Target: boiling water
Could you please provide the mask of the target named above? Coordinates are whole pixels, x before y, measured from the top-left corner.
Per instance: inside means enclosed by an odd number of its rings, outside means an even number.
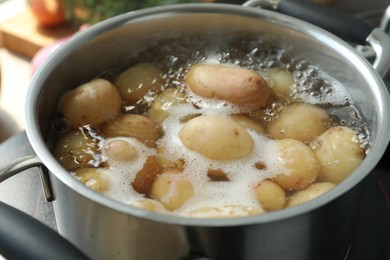
[[[261,207],[252,193],[254,186],[264,179],[272,178],[280,171],[282,166],[276,159],[276,147],[273,141],[265,135],[260,135],[251,130],[247,130],[254,142],[254,149],[250,154],[237,160],[227,161],[220,161],[210,160],[199,154],[188,149],[183,145],[178,137],[178,133],[183,125],[180,119],[192,114],[228,116],[232,114],[248,113],[254,118],[266,122],[275,118],[290,101],[275,101],[260,111],[253,111],[218,100],[206,100],[187,91],[184,82],[185,76],[191,65],[199,63],[228,64],[253,70],[265,76],[265,70],[276,67],[288,70],[293,73],[295,82],[292,88],[292,99],[317,105],[326,109],[331,118],[334,125],[345,125],[357,131],[360,143],[366,150],[369,146],[369,132],[366,125],[345,89],[341,84],[310,63],[284,50],[275,50],[266,43],[258,39],[244,39],[239,36],[236,40],[228,42],[221,42],[216,45],[214,41],[194,39],[168,40],[156,42],[154,46],[139,51],[129,57],[129,61],[124,68],[118,68],[105,72],[100,76],[112,81],[119,72],[131,65],[143,62],[151,62],[159,65],[165,72],[164,76],[165,82],[161,90],[173,87],[177,88],[177,92],[186,94],[186,103],[172,106],[169,111],[169,116],[160,124],[165,133],[157,142],[157,147],[164,147],[163,156],[171,160],[181,159],[185,161],[185,168],[182,175],[190,179],[193,185],[195,195],[180,208],[172,213],[185,215],[192,210],[201,207],[216,207],[226,205],[242,205],[255,208]],[[104,194],[108,196],[127,204],[145,197],[132,189],[130,185],[138,172],[142,167],[148,156],[156,155],[158,151],[147,147],[132,138],[117,137],[119,138],[102,139],[99,146],[104,147],[105,142],[114,139],[125,139],[134,145],[141,154],[135,162],[127,163],[109,162],[110,168],[101,168],[101,172],[110,179],[111,189]],[[128,113],[145,113],[150,105],[159,94],[149,93],[135,104],[127,104],[124,110]],[[216,170],[222,170],[227,176],[230,181],[211,181],[207,174],[209,169]],[[103,152],[102,157],[103,161],[108,160]],[[255,167],[261,164],[265,167]]]

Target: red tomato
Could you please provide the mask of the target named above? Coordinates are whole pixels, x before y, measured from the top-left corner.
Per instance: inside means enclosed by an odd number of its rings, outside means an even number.
[[[39,24],[45,26],[55,26],[60,25],[64,23],[66,19],[65,13],[64,0],[29,0],[29,5],[32,12],[36,18]]]

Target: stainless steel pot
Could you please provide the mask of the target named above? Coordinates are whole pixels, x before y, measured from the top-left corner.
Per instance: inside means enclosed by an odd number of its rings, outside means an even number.
[[[0,181],[27,167],[39,165],[43,169],[48,169],[50,173],[43,178],[48,197],[53,203],[59,233],[92,259],[186,259],[206,257],[213,259],[308,259],[344,259],[349,247],[351,231],[360,197],[363,180],[376,165],[387,147],[390,137],[389,126],[390,97],[380,76],[385,74],[390,64],[390,59],[383,46],[390,43],[387,35],[376,29],[368,35],[367,40],[378,52],[374,66],[378,71],[346,42],[322,29],[297,19],[271,11],[228,4],[186,4],[146,9],[128,13],[106,20],[75,36],[57,50],[39,69],[32,80],[26,100],[26,133],[37,156],[13,165],[1,173]],[[216,41],[228,39],[230,34],[239,33],[261,37],[278,47],[288,49],[312,62],[346,86],[370,127],[372,144],[370,152],[359,168],[349,177],[328,193],[308,203],[279,211],[251,217],[230,219],[195,219],[164,215],[130,207],[93,192],[76,180],[58,163],[51,153],[47,141],[51,112],[55,110],[63,94],[73,87],[89,80],[108,68],[120,66],[133,50],[166,35],[181,37],[185,35],[198,35],[205,33],[212,34]]]

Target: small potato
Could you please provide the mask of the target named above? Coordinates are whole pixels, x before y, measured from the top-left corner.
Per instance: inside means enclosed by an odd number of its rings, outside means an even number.
[[[58,140],[55,148],[53,154],[62,166],[66,169],[70,171],[81,168],[93,165],[94,157],[98,152],[98,146],[97,142],[90,137],[90,135],[82,131],[76,130],[72,130],[64,135]]]
[[[246,131],[246,130],[236,123],[226,117],[220,116],[199,116],[187,122],[179,132],[179,138],[188,149],[195,151],[210,159],[217,160],[232,160],[240,158],[250,153],[254,144],[252,138]]]
[[[268,78],[268,85],[270,88],[275,98],[282,100],[287,100],[291,99],[291,87],[294,83],[294,78],[292,73],[286,70],[275,68],[277,69],[271,69],[267,72]]]
[[[163,84],[162,72],[159,67],[151,63],[141,63],[132,67],[121,73],[117,79],[114,84],[118,89],[119,92],[122,99],[130,103],[133,103],[140,99],[150,91],[156,93],[160,91]]]
[[[158,175],[152,186],[150,193],[151,196],[162,204],[163,204],[165,208],[171,211],[175,210],[179,208],[189,199],[194,195],[194,190],[191,182],[183,177],[179,174],[162,174]]]
[[[109,81],[102,79],[96,79],[81,85],[69,92],[65,97],[61,105],[60,110],[69,123],[69,128],[75,128],[86,125],[96,126],[114,118],[120,114],[121,110],[122,100],[117,90]]]
[[[280,113],[277,118],[272,121],[268,123],[267,131],[270,136],[275,139],[280,139],[289,138],[296,139],[302,141],[309,141],[316,137],[320,135],[329,127],[330,119],[325,110],[321,108],[314,105],[299,103],[301,104],[294,104],[287,106],[285,110]]]
[[[356,133],[350,128],[342,126],[337,126],[329,129],[320,136],[313,142],[311,143],[311,147],[313,150],[320,163],[320,173],[319,180],[335,183],[338,183],[342,181],[347,177],[360,165],[364,158],[364,150],[360,145],[357,139]]]
[[[223,205],[225,206],[213,207],[204,207],[190,211],[188,215],[189,217],[204,218],[225,218],[242,217],[255,215],[265,213],[262,209],[249,206],[237,205]]]
[[[155,200],[151,199],[142,199],[140,200],[135,201],[131,203],[130,202],[130,206],[155,212],[159,212],[161,213],[166,212],[166,210],[162,204]]]
[[[169,114],[168,110],[171,106],[184,102],[184,94],[180,93],[177,89],[173,88],[169,88],[159,95],[155,101],[151,104],[151,106],[147,112],[147,117],[156,123],[160,123],[164,121],[164,120]]]
[[[280,186],[286,190],[301,190],[306,188],[316,180],[319,174],[320,166],[318,161],[311,149],[300,141],[292,139],[283,139],[281,140],[277,140],[277,161],[281,163],[283,168],[281,170],[280,174],[273,178],[273,181],[280,185]]]
[[[335,186],[333,183],[327,182],[323,182],[321,183],[315,183],[311,184],[308,188],[305,189],[297,192],[290,197],[287,202],[286,207],[291,207],[302,204],[309,201],[322,195],[333,188]]]
[[[230,116],[233,120],[235,122],[244,128],[247,128],[253,130],[258,133],[260,134],[264,134],[265,132],[265,131],[261,124],[248,116],[239,114],[235,114]]]
[[[239,105],[253,106],[259,108],[264,106],[270,96],[271,92],[266,82],[262,76],[253,71],[241,68],[218,64],[199,64],[192,66],[192,67],[186,76],[186,85],[197,95],[207,98],[215,98],[227,101]]]
[[[273,211],[278,210],[283,208],[286,202],[286,195],[284,189],[274,182],[269,180],[262,180],[254,189],[255,195],[257,199],[263,208],[267,211]]]
[[[149,147],[154,147],[157,140],[160,136],[160,131],[156,124],[146,117],[141,115],[133,114],[124,114],[107,123],[102,126],[102,134],[106,137],[133,137],[135,138]]]
[[[138,156],[138,152],[134,146],[134,145],[127,141],[119,139],[115,139],[113,140],[108,140],[104,145],[104,152],[107,157],[111,160],[115,161],[124,162],[134,161]]]
[[[75,171],[74,176],[80,181],[85,184],[89,188],[98,192],[104,192],[108,190],[109,186],[109,181],[107,177],[100,173],[98,169],[96,168],[83,168]]]

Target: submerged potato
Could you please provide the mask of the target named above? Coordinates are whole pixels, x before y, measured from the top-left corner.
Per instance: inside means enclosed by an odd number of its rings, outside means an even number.
[[[295,139],[302,141],[308,141],[320,135],[327,129],[329,125],[330,119],[325,110],[317,106],[308,104],[301,103],[299,104],[294,104],[287,106],[285,110],[280,113],[277,118],[270,122],[267,127],[268,134],[273,138],[278,139],[290,138]]]
[[[71,171],[80,168],[91,166],[94,159],[94,155],[98,154],[98,145],[95,140],[92,139],[89,134],[82,131],[76,130],[72,130],[60,138],[57,142],[56,147],[53,152],[55,157],[64,168]]]
[[[160,131],[156,124],[146,117],[141,115],[135,114],[124,114],[107,123],[102,126],[102,133],[106,138],[111,137],[133,137],[135,138],[149,147],[154,147],[157,140],[160,136]]]
[[[187,215],[191,217],[204,218],[223,218],[242,217],[260,214],[265,213],[262,209],[250,206],[236,205],[223,205],[225,206],[208,207],[204,207],[190,211]]]
[[[322,195],[333,188],[335,186],[333,183],[327,182],[322,182],[320,183],[314,183],[312,184],[307,188],[303,190],[297,192],[290,197],[287,202],[286,207],[291,207],[302,204],[318,197]]]
[[[174,105],[179,104],[177,103],[183,102],[184,96],[184,94],[180,93],[177,89],[173,88],[169,88],[159,95],[157,98],[151,105],[147,112],[147,117],[156,123],[160,123],[164,121],[164,120],[169,114],[169,108]]]
[[[161,212],[166,212],[166,210],[162,204],[155,200],[151,199],[141,199],[131,203],[130,206],[131,206],[142,209],[149,210],[154,212],[158,212],[163,213]]]
[[[109,81],[102,79],[96,79],[81,85],[69,92],[65,97],[60,107],[60,111],[68,121],[71,128],[75,128],[86,125],[95,126],[114,118],[120,114],[121,110],[122,100],[117,90]]]
[[[191,67],[186,77],[186,85],[197,95],[207,98],[215,98],[223,100],[239,105],[245,105],[258,107],[262,107],[266,104],[271,92],[262,76],[255,72],[247,69],[217,64],[198,64]]]
[[[275,68],[276,69],[271,69],[267,72],[268,78],[268,84],[274,96],[278,99],[284,100],[288,100],[291,99],[291,88],[294,83],[294,78],[292,73],[288,71],[283,69]]]
[[[163,204],[165,208],[171,211],[175,210],[179,208],[189,199],[194,195],[194,190],[191,182],[179,174],[167,174],[158,175],[152,186],[150,193],[151,196],[162,204]]]
[[[108,178],[98,171],[100,170],[96,168],[83,168],[75,171],[74,176],[88,187],[93,190],[94,190],[98,192],[103,192],[107,191],[109,186],[109,182]]]
[[[264,134],[265,132],[265,131],[262,125],[258,122],[252,118],[248,116],[240,114],[235,114],[230,116],[233,120],[235,122],[244,128],[253,130],[258,133],[260,134]]]
[[[300,141],[291,139],[276,140],[277,148],[277,161],[281,163],[282,168],[280,174],[273,178],[273,181],[280,185],[283,188],[287,190],[301,190],[306,188],[316,180],[319,174],[320,166],[318,161],[311,149]]]
[[[129,142],[125,140],[119,139],[113,139],[115,140],[110,140],[106,141],[103,148],[105,156],[107,156],[110,160],[122,162],[126,162],[135,160],[138,156],[138,152],[134,145]]]
[[[361,163],[364,158],[364,150],[360,145],[357,139],[356,133],[350,128],[342,126],[337,126],[329,129],[316,139],[311,145],[314,152],[320,163],[321,170],[319,175],[320,180],[336,183],[340,182],[350,175]]]
[[[257,199],[263,208],[267,211],[273,211],[278,210],[283,208],[286,202],[286,195],[284,189],[274,182],[269,180],[262,180],[254,189],[255,195]]]
[[[210,159],[217,160],[231,160],[240,158],[248,154],[252,149],[254,144],[252,138],[246,131],[246,130],[236,123],[226,117],[220,116],[199,116],[187,122],[179,132],[179,138],[188,149],[195,151]]]
[[[117,87],[121,97],[128,102],[135,102],[140,99],[146,94],[150,91],[159,92],[163,83],[162,73],[161,69],[157,66],[151,63],[141,63],[132,67],[121,73],[117,79],[114,84]]]

